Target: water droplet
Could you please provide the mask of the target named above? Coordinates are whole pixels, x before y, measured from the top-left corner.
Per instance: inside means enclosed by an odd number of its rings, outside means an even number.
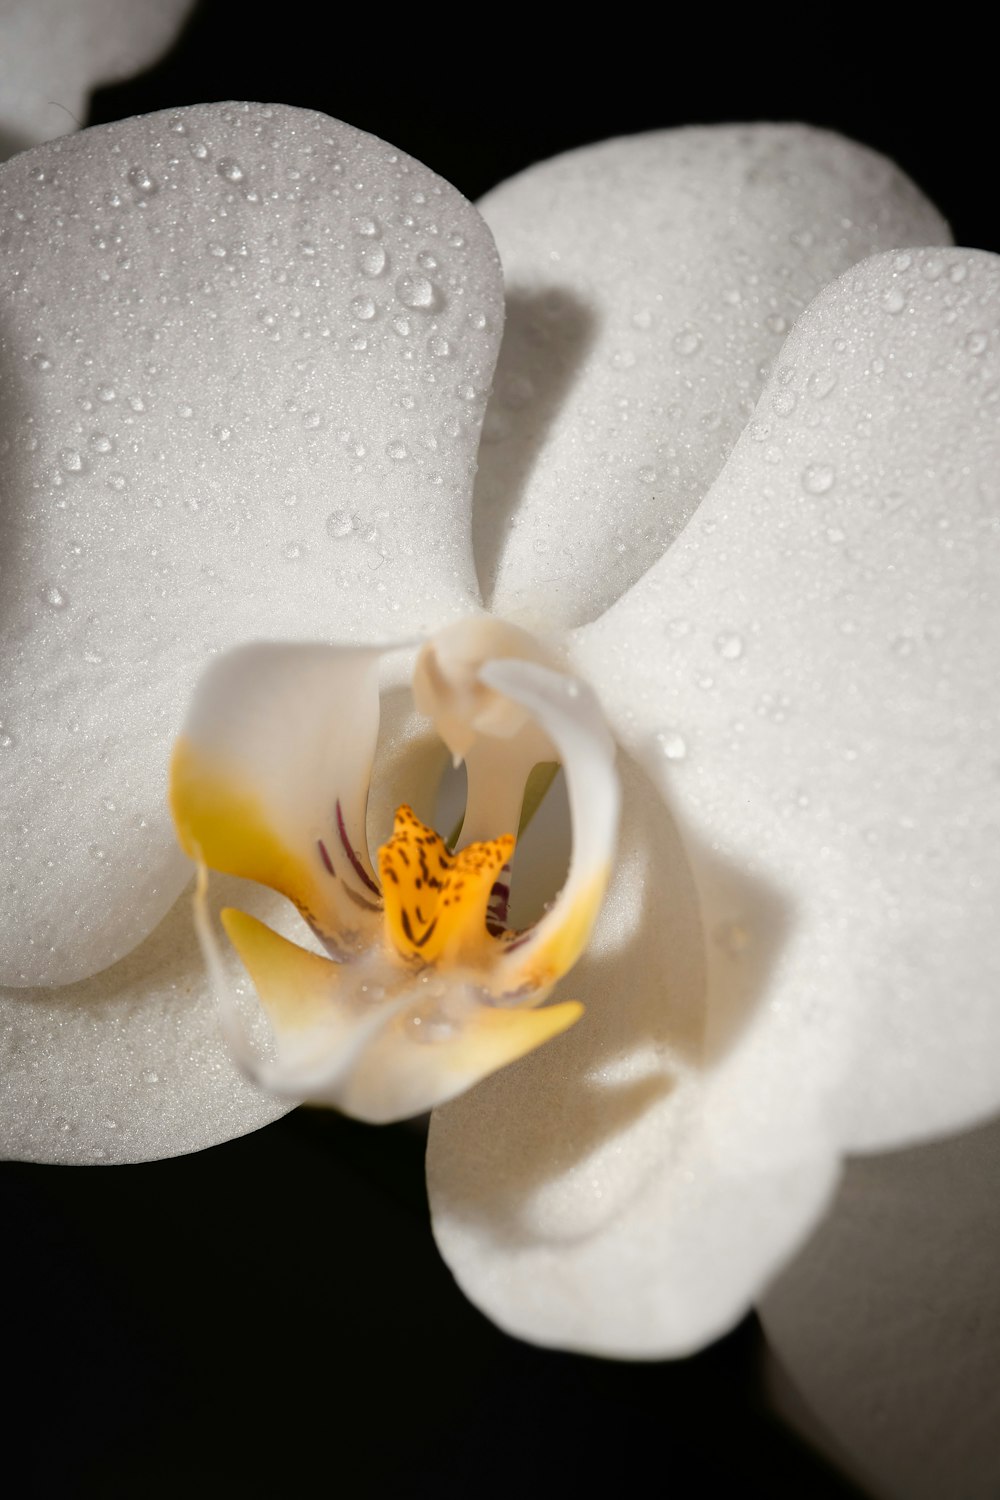
[[[335,540],[340,540],[349,536],[354,531],[354,520],[351,514],[342,510],[334,510],[327,516],[325,525],[328,535]]]
[[[78,450],[66,448],[60,451],[60,464],[63,470],[69,473],[80,473],[84,467],[84,459]]]
[[[405,443],[400,440],[393,440],[387,445],[386,450],[387,455],[395,461],[402,461],[408,458],[408,449]]]
[[[657,472],[653,467],[647,466],[643,466],[637,471],[639,479],[646,484],[651,484],[655,482],[657,477]]]
[[[954,263],[949,270],[949,279],[954,284],[959,284],[965,280],[967,275],[967,267],[961,263]]]
[[[200,161],[208,159],[210,152],[208,146],[203,142],[198,141],[191,144],[190,151],[193,157]]]
[[[50,356],[42,353],[37,353],[31,356],[31,364],[39,373],[46,373],[52,370],[53,366],[53,361]]]
[[[797,404],[797,397],[794,391],[786,388],[777,392],[772,399],[772,410],[779,416],[787,416],[794,410]]]
[[[367,217],[362,217],[355,220],[354,224],[355,232],[359,235],[366,238],[374,238],[378,236],[380,232],[380,227],[377,220]]]
[[[883,294],[882,305],[887,312],[894,315],[901,313],[906,304],[906,299],[901,289],[897,287],[891,287]]]
[[[108,476],[107,484],[110,488],[116,491],[124,491],[127,487],[127,479],[122,473],[114,473]]]
[[[128,174],[128,182],[133,189],[144,196],[151,196],[158,191],[158,183],[144,167],[136,166],[131,169]]]
[[[90,445],[95,452],[104,454],[112,451],[114,445],[111,438],[106,434],[102,432],[96,432],[90,435]]]
[[[113,386],[102,384],[97,387],[96,392],[98,398],[101,402],[108,403],[115,401],[116,397],[116,391]]]
[[[305,550],[302,544],[296,541],[290,541],[285,543],[282,549],[282,554],[285,559],[290,560],[294,560],[299,558],[304,555]]]
[[[350,345],[351,349],[357,352],[362,352],[366,350],[368,346],[368,341],[366,336],[360,334],[353,336],[350,340]]]
[[[153,1069],[144,1069],[141,1074],[141,1078],[144,1083],[151,1085],[155,1085],[160,1081],[158,1072]]]
[[[244,171],[239,162],[232,158],[226,157],[218,161],[216,169],[219,175],[227,181],[234,183],[242,181],[244,177]]]
[[[768,315],[765,320],[768,330],[774,334],[779,335],[787,332],[789,325],[788,320],[780,314],[773,313]]]
[[[404,317],[398,317],[393,320],[393,327],[397,334],[403,337],[409,336],[411,329],[411,324],[410,320]]]
[[[896,270],[902,272],[908,270],[912,263],[912,257],[908,252],[903,252],[896,255],[894,262],[894,266]]]
[[[375,302],[369,297],[360,296],[354,298],[351,303],[351,310],[357,318],[367,321],[375,317],[377,309]]]
[[[69,598],[65,591],[55,584],[49,584],[43,586],[40,592],[43,602],[50,608],[56,610],[66,609],[69,603]]]
[[[675,352],[685,357],[693,355],[702,345],[702,335],[695,329],[688,326],[678,332],[672,340],[672,346]]]
[[[968,334],[964,341],[964,346],[967,351],[974,355],[980,355],[985,351],[988,345],[988,338],[985,333],[978,331],[973,331]]]
[[[832,465],[821,463],[808,465],[801,475],[801,483],[806,492],[812,495],[818,495],[826,493],[833,487],[835,480],[835,471]]]
[[[735,660],[743,656],[744,644],[742,639],[737,633],[725,632],[717,636],[715,640],[715,647],[719,655],[726,660]]]
[[[677,732],[673,730],[666,730],[657,734],[656,739],[662,754],[668,760],[674,762],[683,760],[687,754],[687,745],[685,739]]]
[[[631,319],[632,325],[638,329],[645,331],[651,328],[653,320],[653,314],[647,309],[641,309],[633,314]]]
[[[428,347],[433,356],[440,358],[446,358],[450,356],[452,352],[451,345],[447,339],[438,335],[434,335],[428,342]]]
[[[837,376],[831,371],[814,371],[808,378],[806,384],[807,390],[812,397],[818,400],[823,399],[833,391],[837,382]]]
[[[437,293],[434,284],[424,276],[401,276],[396,283],[396,294],[404,305],[413,309],[424,311],[432,309],[437,302]]]
[[[310,410],[302,415],[302,426],[308,430],[313,430],[317,429],[321,426],[322,420],[320,412],[316,410]]]
[[[387,265],[387,254],[382,244],[374,244],[365,248],[360,254],[357,262],[359,271],[367,277],[374,278],[383,274]]]

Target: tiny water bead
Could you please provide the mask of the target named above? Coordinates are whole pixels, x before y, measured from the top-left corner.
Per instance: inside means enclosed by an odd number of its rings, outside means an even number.
[[[70,602],[67,594],[60,586],[53,584],[47,584],[42,586],[40,593],[43,601],[50,609],[60,611],[66,608]]]
[[[836,476],[834,466],[824,463],[815,463],[809,465],[803,470],[801,478],[802,487],[809,495],[821,495],[827,493],[834,485]]]
[[[406,275],[399,278],[396,283],[396,293],[400,301],[406,306],[415,310],[426,311],[430,310],[437,304],[438,296],[435,286],[427,277]]]
[[[656,737],[660,751],[664,758],[672,762],[679,762],[687,757],[687,743],[683,736],[674,729],[659,732]]]
[[[384,247],[380,244],[374,244],[363,249],[358,258],[358,268],[362,275],[371,278],[379,277],[385,272],[388,258]]]
[[[334,510],[327,516],[325,525],[328,535],[335,540],[341,540],[350,536],[354,530],[354,519],[349,512],[341,510]]]
[[[741,636],[731,632],[725,632],[718,635],[715,640],[715,649],[724,660],[730,661],[739,659],[744,653],[744,644]]]

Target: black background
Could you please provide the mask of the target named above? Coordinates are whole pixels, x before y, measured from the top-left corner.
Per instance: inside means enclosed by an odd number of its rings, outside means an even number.
[[[334,1116],[301,1110],[266,1130],[193,1157],[127,1168],[2,1167],[8,1337],[4,1363],[16,1389],[8,1447],[25,1453],[30,1477],[18,1494],[127,1496],[340,1494],[349,1496],[567,1493],[605,1486],[623,1494],[710,1492],[832,1500],[857,1493],[768,1416],[760,1384],[761,1335],[754,1319],[689,1361],[630,1366],[534,1349],[500,1334],[458,1294],[432,1246],[423,1183],[423,1138],[413,1126],[374,1131]],[[991,112],[981,38],[940,16],[922,48],[902,10],[884,24],[846,12],[736,23],[713,13],[698,26],[660,9],[654,31],[629,8],[610,8],[588,23],[575,9],[550,26],[543,13],[352,12],[283,0],[257,25],[245,6],[207,0],[167,59],[142,78],[97,94],[88,124],[177,105],[232,98],[308,105],[373,132],[428,163],[472,198],[533,161],[593,139],[660,126],[739,119],[802,119],[847,133],[893,156],[941,207],[962,243],[1000,249]]]

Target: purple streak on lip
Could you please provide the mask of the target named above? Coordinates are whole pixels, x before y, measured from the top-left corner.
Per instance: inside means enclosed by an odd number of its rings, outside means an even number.
[[[338,833],[343,847],[352,867],[359,878],[368,889],[377,896],[381,894],[378,886],[372,879],[362,865],[349,841],[343,815],[340,801],[338,797],[336,804],[336,813]]]
[[[324,842],[321,840],[317,841],[322,861],[325,868],[330,875],[336,878],[336,873]]]

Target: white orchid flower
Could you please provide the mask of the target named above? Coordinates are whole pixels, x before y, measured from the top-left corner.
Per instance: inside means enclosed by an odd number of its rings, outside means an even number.
[[[481,205],[504,263],[508,328],[479,448],[505,306],[494,242],[477,212],[429,170],[346,126],[294,109],[211,105],[100,128],[23,155],[3,168],[7,633],[2,731],[11,772],[4,909],[9,1154],[44,1160],[136,1160],[195,1149],[259,1125],[288,1107],[235,1073],[214,1021],[214,991],[242,983],[235,954],[204,975],[162,793],[166,755],[207,657],[253,639],[273,643],[213,667],[228,696],[200,693],[187,737],[234,757],[322,871],[315,819],[331,831],[326,861],[377,884],[361,825],[373,732],[370,648],[417,639],[471,662],[471,693],[499,694],[565,762],[573,819],[573,864],[603,881],[615,801],[595,705],[619,742],[619,855],[589,944],[551,1005],[508,1007],[519,985],[489,978],[518,948],[459,955],[474,1007],[569,1030],[434,1113],[427,1166],[438,1244],[466,1293],[504,1327],[543,1344],[642,1357],[686,1353],[732,1324],[787,1261],[829,1204],[843,1154],[906,1145],[986,1118],[1000,1097],[992,917],[997,820],[991,662],[996,632],[998,278],[995,257],[948,248],[945,224],[897,170],[860,147],[799,127],[698,129],[611,142],[532,169]],[[336,1071],[338,1095],[387,1076],[398,1097],[361,1113],[403,1113],[465,1022],[465,1009],[428,1042],[408,1033],[365,1079],[368,1035]],[[379,811],[424,795],[436,767],[395,685],[375,766]],[[600,786],[598,839],[573,788]],[[263,897],[250,918],[279,925],[279,903]],[[313,1038],[294,1064],[324,1074]],[[202,824],[188,846],[212,863]],[[509,648],[514,625],[534,644]]]

